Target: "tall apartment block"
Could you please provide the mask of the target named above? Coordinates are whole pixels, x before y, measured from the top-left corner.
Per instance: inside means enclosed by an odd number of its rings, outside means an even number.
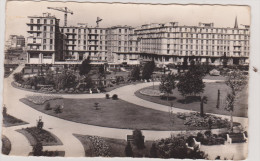
[[[211,64],[219,65],[223,64],[224,59],[226,59],[228,64],[244,64],[248,63],[249,53],[249,48],[250,30],[249,26],[245,26],[242,28],[238,28],[237,20],[235,20],[234,28],[222,28],[214,27],[214,23],[201,23],[197,26],[181,26],[176,22],[172,22],[164,24],[147,24],[135,29],[135,34],[140,43],[139,47],[140,53],[140,60],[154,60],[158,64],[163,65],[171,63],[176,64],[181,64],[185,63],[189,64],[190,61],[193,60],[201,62],[207,62]]]
[[[107,41],[107,49],[109,60],[110,62],[128,64],[132,65],[135,64],[140,64],[139,58],[139,54],[138,43],[136,36],[134,34],[134,28],[130,26],[114,26],[107,29],[107,35],[106,33]]]
[[[90,56],[92,62],[102,62],[106,61],[106,57],[105,38],[105,29],[99,28],[90,28],[85,25],[83,25],[79,24],[78,26],[62,27],[61,28],[61,33],[65,34],[66,36],[66,51],[65,60],[71,62],[75,61],[76,62],[81,61]]]
[[[59,24],[59,19],[58,19],[54,16],[53,16],[48,13],[45,13],[41,16],[29,16],[29,21],[27,24],[28,29],[27,31],[28,35],[27,40],[27,63],[32,64],[52,64],[56,62],[57,61],[63,61],[64,59],[65,39],[64,41],[65,36],[60,33]]]

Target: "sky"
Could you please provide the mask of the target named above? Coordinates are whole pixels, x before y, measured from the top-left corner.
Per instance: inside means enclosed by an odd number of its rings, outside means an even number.
[[[28,16],[41,15],[45,12],[48,12],[60,19],[60,25],[64,25],[64,16],[63,12],[47,9],[47,7],[67,7],[75,13],[72,15],[68,14],[68,26],[77,25],[77,23],[86,23],[90,26],[96,26],[96,18],[99,17],[103,19],[99,26],[102,27],[109,27],[117,25],[127,25],[135,27],[149,23],[179,22],[179,25],[198,25],[199,22],[208,23],[213,22],[215,27],[233,27],[237,16],[238,24],[250,25],[250,7],[246,6],[236,6],[214,5],[175,5],[177,4],[166,5],[133,4],[128,4],[116,3],[112,4],[106,3],[66,2],[51,2],[13,1],[9,1],[6,5],[6,40],[9,35],[13,34],[26,36],[26,32],[27,28],[26,23],[29,22]]]

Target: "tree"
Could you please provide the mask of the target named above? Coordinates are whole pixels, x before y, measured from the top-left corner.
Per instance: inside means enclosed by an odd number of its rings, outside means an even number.
[[[43,148],[42,143],[38,142],[33,146],[33,155],[36,156],[41,156],[43,152],[43,150],[42,152]]]
[[[128,141],[126,146],[125,149],[125,155],[128,157],[133,157],[133,152],[132,147],[129,141]]]
[[[216,108],[219,108],[220,102],[220,90],[218,88],[218,90],[217,103]]]
[[[172,90],[175,89],[176,85],[175,80],[176,82],[176,75],[172,74],[167,74],[169,75],[163,75],[159,87],[160,92],[168,94],[167,95],[167,102],[169,98],[169,94],[172,94]]]
[[[158,157],[157,152],[157,150],[156,143],[153,143],[151,148],[150,151],[150,157],[153,158],[157,158]]]
[[[235,107],[236,98],[239,92],[240,93],[242,91],[247,84],[247,78],[242,72],[238,70],[235,70],[229,74],[228,75],[226,82],[225,80],[226,85],[230,87],[231,90],[230,91],[227,95],[226,98],[226,103],[225,110],[229,111],[230,113],[231,127],[230,127],[232,132],[233,130],[233,114]]]
[[[204,104],[207,104],[207,100],[208,100],[206,96],[202,96],[204,97],[201,97],[200,110],[200,116],[203,117],[204,117]]]
[[[143,149],[145,147],[144,144],[144,138],[141,131],[142,130],[136,129],[133,131],[133,140],[134,146],[135,144],[138,149]]]
[[[94,86],[92,78],[89,76],[87,76],[84,80],[85,84],[86,82],[85,88],[89,89],[93,87]]]
[[[135,81],[138,80],[140,80],[140,68],[141,67],[137,66],[133,68],[131,72],[131,79]]]
[[[80,66],[79,67],[79,74],[82,75],[87,75],[91,70],[91,66],[90,61],[91,63],[90,58],[90,56],[88,56],[88,58],[84,60]]]
[[[153,61],[149,61],[151,62],[148,62],[144,65],[142,73],[142,79],[151,79],[151,75],[152,75],[155,68],[155,62]]]
[[[103,91],[105,87],[104,85],[106,77],[106,74],[105,67],[106,66],[103,65],[99,66],[98,73],[98,81],[99,79],[98,84],[98,88]],[[104,80],[104,83],[101,81]]]
[[[76,77],[73,73],[73,72],[66,70],[64,70],[61,74],[57,74],[55,77],[54,81],[56,89],[59,89],[57,90],[67,88],[72,88],[76,86],[78,82],[77,83]]]
[[[205,85],[203,81],[203,78],[204,74],[201,74],[201,68],[197,69],[191,69],[182,75],[179,76],[179,83],[177,84],[178,90],[181,94],[182,96],[186,97],[188,95],[193,95],[193,96],[201,93],[205,91],[204,90]]]
[[[15,81],[16,82],[20,83],[23,82],[23,75],[20,71],[19,73],[15,73],[13,76],[13,77]]]

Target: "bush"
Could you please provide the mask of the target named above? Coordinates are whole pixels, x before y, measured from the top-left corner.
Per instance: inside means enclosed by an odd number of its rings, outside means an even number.
[[[108,94],[106,94],[106,99],[109,99],[110,97],[110,95]]]
[[[42,153],[43,148],[42,143],[38,142],[37,141],[36,145],[33,146],[33,155],[36,156],[41,156],[43,152]]]
[[[210,137],[212,134],[212,132],[210,131],[205,131],[204,135],[207,137]]]
[[[23,74],[21,73],[15,73],[13,76],[13,77],[15,81],[16,82],[20,83],[23,82]]]
[[[117,100],[118,99],[118,95],[116,94],[115,93],[112,97],[113,100]]]
[[[158,157],[157,152],[157,150],[156,143],[153,143],[151,148],[150,149],[150,157],[153,158],[157,158]]]
[[[133,152],[132,147],[129,141],[128,142],[125,148],[125,153],[126,157],[133,157]]]
[[[45,106],[45,110],[51,110],[52,109],[49,102],[47,102]]]
[[[198,134],[197,132],[196,141],[201,142],[204,140],[204,135],[203,134],[199,132]]]
[[[133,140],[134,146],[135,144],[138,149],[142,149],[145,148],[144,143],[144,138],[141,131],[142,130],[136,129],[133,131]]]
[[[194,136],[189,136],[186,141],[188,144],[188,146],[193,147],[195,145],[194,140],[193,141]]]
[[[54,110],[56,114],[62,113],[62,110],[61,105],[56,105]]]

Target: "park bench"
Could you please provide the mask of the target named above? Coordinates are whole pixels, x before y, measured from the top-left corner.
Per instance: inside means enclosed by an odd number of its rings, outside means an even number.
[[[127,142],[130,142],[134,140],[133,135],[127,135]],[[142,135],[144,142],[145,140],[144,141],[145,137],[143,136]]]
[[[231,144],[234,143],[240,143],[247,142],[247,137],[246,139],[245,133],[229,133],[231,134],[227,134],[227,142]]]

